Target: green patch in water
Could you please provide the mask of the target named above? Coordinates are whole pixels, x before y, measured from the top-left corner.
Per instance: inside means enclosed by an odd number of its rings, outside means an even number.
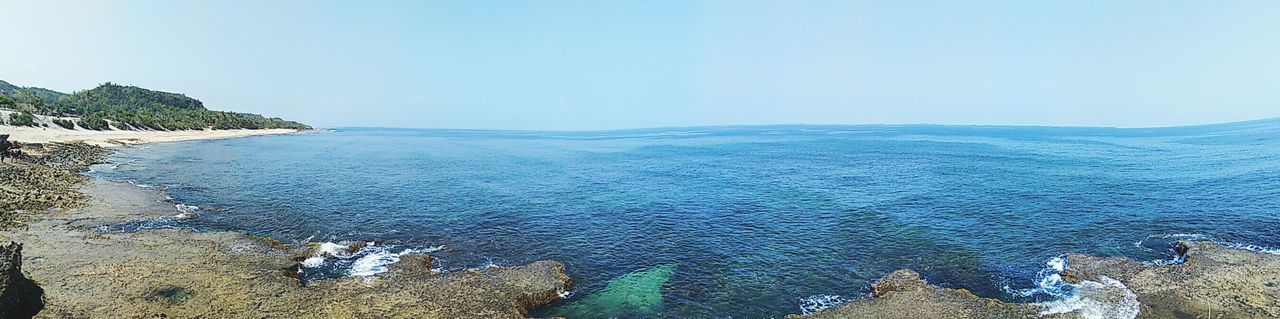
[[[645,270],[631,273],[610,280],[605,288],[585,298],[558,308],[552,311],[552,316],[571,318],[624,317],[640,317],[656,315],[662,306],[663,298],[661,289],[663,284],[670,280],[676,269],[676,264],[667,264]]]

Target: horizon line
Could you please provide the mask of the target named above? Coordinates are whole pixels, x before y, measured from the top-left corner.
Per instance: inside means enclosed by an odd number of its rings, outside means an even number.
[[[603,132],[674,129],[709,128],[753,127],[775,127],[792,126],[829,127],[844,126],[848,127],[859,126],[930,126],[963,127],[1012,128],[1054,128],[1131,130],[1189,128],[1276,121],[1280,121],[1280,116],[1257,119],[1197,124],[1179,125],[1129,127],[1094,125],[1048,125],[1026,124],[948,124],[926,123],[787,123],[761,124],[721,124],[678,126],[663,126],[599,129],[514,129],[480,128],[415,127],[354,125],[320,126],[312,125],[318,129],[376,129],[419,130],[468,131],[507,132],[572,133]]]

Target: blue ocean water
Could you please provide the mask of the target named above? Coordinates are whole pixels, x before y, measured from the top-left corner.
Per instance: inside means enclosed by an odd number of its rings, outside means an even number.
[[[302,134],[160,144],[120,149],[109,164],[95,167],[97,176],[165,188],[176,202],[200,207],[193,219],[172,221],[178,227],[240,230],[294,242],[369,240],[388,250],[443,248],[432,253],[445,269],[517,265],[548,258],[563,261],[576,284],[572,296],[533,315],[562,314],[590,317],[780,317],[824,301],[862,298],[872,282],[895,269],[912,268],[937,285],[969,289],[981,296],[1029,302],[1048,297],[1013,293],[1033,286],[1046,261],[1068,251],[1157,261],[1172,258],[1172,241],[1191,237],[1266,249],[1280,247],[1280,119],[1204,126],[1142,129],[909,125],[704,127],[585,132],[470,131],[348,128]],[[661,296],[646,312],[591,299],[624,285]],[[349,261],[327,271],[342,276]]]

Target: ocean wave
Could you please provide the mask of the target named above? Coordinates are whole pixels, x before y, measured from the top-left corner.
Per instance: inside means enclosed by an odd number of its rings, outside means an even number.
[[[1108,277],[1100,277],[1101,282],[1085,281],[1075,285],[1073,291],[1067,298],[1035,304],[1042,309],[1041,315],[1046,315],[1068,313],[1075,313],[1084,319],[1127,319],[1136,318],[1140,311],[1140,304],[1134,292],[1126,287],[1123,283]]]
[[[1045,261],[1045,267],[1038,271],[1035,278],[1036,282],[1035,287],[1023,289],[1012,289],[1007,285],[1003,287],[1006,292],[1017,297],[1026,298],[1040,295],[1044,295],[1054,298],[1063,298],[1067,296],[1071,293],[1072,286],[1068,284],[1062,279],[1061,274],[1067,267],[1067,262],[1064,255],[1060,255]]]
[[[799,306],[803,315],[808,315],[829,308],[835,307],[848,301],[847,299],[839,295],[815,295],[800,299]]]
[[[1240,249],[1270,254],[1280,255],[1280,248],[1262,246],[1250,244],[1245,244],[1226,242],[1224,243],[1219,243],[1223,245],[1223,246],[1236,249]]]
[[[184,219],[189,219],[195,216],[200,208],[194,205],[178,204],[174,204],[175,208],[179,211],[179,214],[174,215],[173,218]]]
[[[1077,284],[1067,283],[1060,275],[1069,266],[1064,254],[1045,261],[1045,266],[1036,274],[1036,287],[1024,289],[1015,289],[1005,286],[1004,290],[1014,296],[1025,298],[1036,296],[1046,297],[1044,301],[1033,303],[1042,310],[1041,315],[1046,315],[1073,312],[1084,318],[1135,318],[1139,312],[1139,304],[1135,294],[1119,281],[1103,276],[1101,282],[1083,281]]]
[[[379,245],[373,241],[361,244],[357,242],[342,242],[338,243],[326,242],[319,244],[311,257],[304,259],[301,263],[302,270],[324,270],[329,273],[339,274],[344,277],[367,277],[377,275],[388,271],[388,266],[399,261],[401,256],[412,253],[427,253],[443,250],[445,246],[438,246],[419,249],[398,249],[393,245]],[[356,251],[351,251],[352,247],[359,247]]]

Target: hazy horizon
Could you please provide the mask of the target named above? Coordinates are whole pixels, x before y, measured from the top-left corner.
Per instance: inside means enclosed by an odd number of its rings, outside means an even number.
[[[110,82],[184,94],[201,100],[211,109],[264,114],[320,126],[565,131],[748,125],[850,125],[901,124],[1131,127],[1169,127],[1280,118],[1280,92],[1270,86],[1280,80],[1280,38],[1270,34],[1280,28],[1280,2],[1254,1],[1203,3],[1189,1],[1107,3],[935,2],[677,2],[392,2],[369,5],[299,2],[152,2],[6,1],[0,19],[27,27],[8,36],[15,49],[0,51],[0,78],[13,84],[71,92]]]

